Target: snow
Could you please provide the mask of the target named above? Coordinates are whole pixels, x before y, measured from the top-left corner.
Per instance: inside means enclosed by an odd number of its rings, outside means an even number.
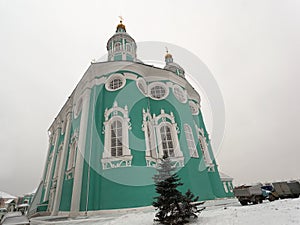
[[[236,199],[219,200],[209,201],[205,202],[206,209],[200,214],[198,219],[190,223],[190,225],[265,225],[263,224],[272,225],[300,225],[300,198],[297,199],[291,199],[279,200],[272,202],[265,201],[261,204],[255,205],[241,206]],[[148,225],[159,224],[152,221],[156,212],[154,209],[143,209],[142,211],[127,213],[106,214],[101,216],[85,218],[78,218],[74,220],[55,221],[55,224],[72,224],[95,225],[122,225],[126,224],[135,225]],[[40,220],[38,224],[43,224]],[[49,220],[45,223],[49,224]]]
[[[16,197],[4,192],[0,191],[0,198],[7,199],[15,199]]]

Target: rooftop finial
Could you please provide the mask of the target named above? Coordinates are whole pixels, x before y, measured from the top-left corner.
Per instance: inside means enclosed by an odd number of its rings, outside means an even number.
[[[124,20],[122,16],[119,16],[120,20],[120,23],[124,22],[122,21]]]
[[[167,47],[165,47],[166,49],[165,61],[166,63],[173,62],[173,60],[172,56],[169,52]]]
[[[126,32],[126,29],[124,24],[122,23],[124,19],[123,18],[122,16],[119,16],[120,20],[120,22],[117,27],[117,31],[115,32]]]

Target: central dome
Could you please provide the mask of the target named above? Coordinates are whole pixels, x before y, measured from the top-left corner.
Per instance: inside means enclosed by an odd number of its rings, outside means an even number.
[[[117,26],[116,33],[108,40],[107,45],[108,57],[108,61],[136,61],[136,51],[137,47],[135,41],[126,31],[125,25],[123,24],[121,19],[121,21]]]

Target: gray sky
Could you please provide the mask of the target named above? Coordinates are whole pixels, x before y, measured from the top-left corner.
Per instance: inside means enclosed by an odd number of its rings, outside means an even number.
[[[299,162],[300,118],[299,90],[300,78],[299,74],[300,44],[300,0],[260,0],[244,1],[240,0],[214,1],[146,1],[80,1],[0,0],[0,135],[0,190],[16,195],[32,191],[38,184],[41,177],[48,147],[47,129],[90,64],[91,59],[100,57],[106,53],[106,43],[115,31],[119,14],[124,17],[128,33],[137,41],[161,41],[176,44],[194,53],[205,63],[213,74],[222,92],[226,109],[226,131],[222,146],[216,155],[220,170],[234,177],[237,184],[295,178],[299,178],[300,166]]]

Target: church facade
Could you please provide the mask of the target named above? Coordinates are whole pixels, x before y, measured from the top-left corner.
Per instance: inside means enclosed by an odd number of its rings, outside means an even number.
[[[189,189],[203,200],[219,198],[228,196],[224,189],[200,108],[200,96],[185,78],[185,72],[183,68],[173,61],[172,55],[167,53],[165,57],[166,64],[164,68],[160,68],[145,64],[137,58],[135,41],[126,31],[125,25],[121,22],[117,27],[116,33],[110,38],[107,44],[108,58],[107,62],[93,62],[89,67],[65,104],[49,129],[49,147],[42,181],[35,200],[37,204],[35,212],[41,215],[50,215],[67,214],[71,216],[93,213],[103,210],[130,208],[152,205],[153,198],[156,194],[152,177],[156,172],[156,166],[165,153],[169,156],[179,176],[184,184],[180,189],[184,192]]]

